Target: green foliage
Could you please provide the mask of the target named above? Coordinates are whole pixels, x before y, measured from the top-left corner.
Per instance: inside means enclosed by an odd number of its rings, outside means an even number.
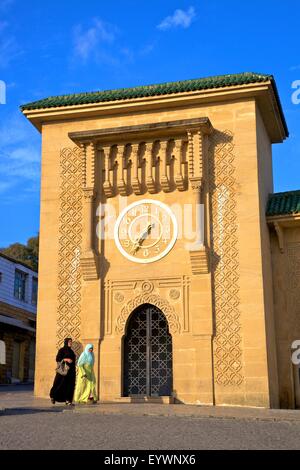
[[[4,254],[17,260],[25,263],[33,269],[38,271],[38,259],[39,237],[39,233],[37,236],[29,238],[26,245],[17,242],[12,244],[5,248],[0,248],[0,251]]]

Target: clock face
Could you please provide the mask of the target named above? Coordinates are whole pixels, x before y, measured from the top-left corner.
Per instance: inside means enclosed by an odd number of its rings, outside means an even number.
[[[149,263],[159,260],[169,252],[175,243],[178,231],[176,217],[169,207],[161,202],[149,199],[143,199],[128,206],[121,212],[117,220],[114,231],[114,236],[117,247],[124,256],[130,260],[139,263]]]

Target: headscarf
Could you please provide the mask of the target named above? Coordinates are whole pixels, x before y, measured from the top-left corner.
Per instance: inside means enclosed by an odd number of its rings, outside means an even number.
[[[93,349],[93,345],[91,344],[87,344],[84,351],[83,351],[78,360],[77,366],[81,366],[84,364],[94,365],[94,354],[93,352],[89,352],[89,349]]]
[[[68,342],[73,339],[69,337],[64,339],[64,346],[61,348],[59,350],[56,357],[56,361],[59,362],[66,358],[72,359],[73,363],[70,364],[71,367],[75,367],[75,364],[76,356],[74,352],[71,347],[68,346]]]
[[[68,346],[68,342],[73,340],[71,339],[73,338],[68,337],[70,338],[65,338],[64,341],[64,347],[62,348],[67,348],[72,349]]]

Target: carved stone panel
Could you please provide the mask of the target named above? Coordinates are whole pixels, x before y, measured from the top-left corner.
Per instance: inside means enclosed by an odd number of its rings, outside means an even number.
[[[64,338],[69,337],[75,340],[74,345],[76,350],[76,340],[80,339],[81,317],[81,285],[80,258],[82,239],[82,167],[81,150],[77,147],[73,148],[65,148],[61,150],[60,159],[61,178],[60,191],[59,237],[58,270],[58,296],[57,319],[57,348],[62,346]]]
[[[188,276],[180,276],[176,277],[166,277],[158,279],[153,278],[142,280],[137,279],[131,280],[107,280],[105,283],[105,334],[109,335],[114,334],[124,334],[124,329],[128,318],[134,309],[140,305],[147,303],[153,304],[162,310],[168,320],[171,333],[188,332],[190,323],[189,318],[189,289],[190,281]]]
[[[210,162],[210,186],[212,194],[211,201],[211,243],[214,256],[212,263],[213,307],[215,319],[216,336],[213,343],[214,349],[215,379],[218,384],[226,386],[231,385],[240,386],[243,381],[241,337],[241,330],[239,288],[239,262],[238,239],[238,228],[236,206],[236,197],[234,189],[235,183],[235,163],[234,146],[232,142],[232,133],[226,132],[215,132],[212,139],[209,158]]]

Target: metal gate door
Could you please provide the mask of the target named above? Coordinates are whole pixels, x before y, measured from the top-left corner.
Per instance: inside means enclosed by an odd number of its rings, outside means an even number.
[[[147,304],[140,307],[134,312],[130,318],[124,343],[124,396],[140,395],[147,396],[170,396],[172,392],[172,338],[169,332],[167,320],[161,310],[154,306]]]

